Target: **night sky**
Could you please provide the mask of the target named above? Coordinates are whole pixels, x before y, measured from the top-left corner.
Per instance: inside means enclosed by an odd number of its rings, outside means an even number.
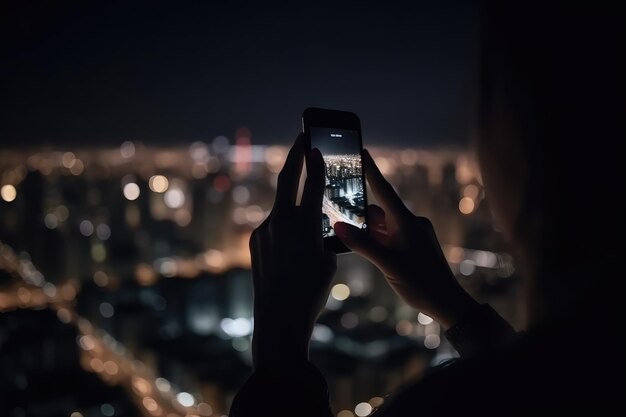
[[[468,137],[477,36],[476,9],[465,2],[444,2],[432,7],[412,2],[311,2],[307,3],[225,2],[80,2],[56,4],[2,6],[0,28],[2,39],[0,66],[0,139],[3,147],[50,144],[59,146],[119,144],[122,140],[140,140],[148,144],[173,145],[225,135],[231,137],[237,127],[251,128],[253,143],[290,143],[299,130],[302,109],[313,106],[355,111],[361,118],[365,144],[385,144],[431,146],[465,143]]]

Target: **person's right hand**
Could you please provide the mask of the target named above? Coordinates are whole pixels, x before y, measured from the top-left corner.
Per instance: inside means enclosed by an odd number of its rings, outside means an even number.
[[[387,281],[398,295],[411,306],[434,318],[445,328],[451,327],[463,314],[477,304],[464,290],[457,281],[450,269],[439,244],[431,223],[427,218],[413,215],[380,172],[369,153],[365,150],[363,159],[365,175],[373,193],[383,207],[368,205],[368,230],[363,230],[342,222],[336,222],[333,229],[347,247],[374,263],[383,273]]]

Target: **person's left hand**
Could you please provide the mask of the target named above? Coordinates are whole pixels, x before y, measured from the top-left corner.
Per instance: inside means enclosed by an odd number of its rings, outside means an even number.
[[[274,206],[269,216],[253,233],[250,239],[254,293],[254,312],[255,324],[252,346],[255,367],[308,359],[308,345],[314,323],[327,300],[330,283],[336,270],[336,254],[324,250],[321,220],[321,209],[324,186],[324,161],[318,149],[312,150],[307,170],[308,174],[304,187],[301,205],[296,205],[297,194],[304,157],[304,139],[301,133],[291,149],[279,177]]]

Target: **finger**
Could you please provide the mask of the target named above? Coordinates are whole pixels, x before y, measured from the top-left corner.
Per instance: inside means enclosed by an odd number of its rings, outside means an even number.
[[[339,238],[348,248],[366,258],[376,265],[379,269],[385,273],[392,273],[395,263],[395,256],[392,250],[377,240],[365,230],[360,229],[343,222],[337,222],[334,226],[334,230]]]
[[[251,266],[253,282],[253,286],[259,290],[261,285],[260,279],[264,276],[263,271],[265,262],[263,258],[264,236],[265,230],[258,227],[252,234],[250,238],[249,245],[251,261]]]
[[[305,182],[301,204],[304,210],[315,213],[319,212],[321,216],[321,208],[325,183],[325,168],[324,161],[319,149],[315,148],[311,152],[307,167],[307,177]]]
[[[445,259],[445,256],[435,232],[434,228],[431,221],[427,217],[415,216],[415,222],[419,228],[425,235],[436,252],[439,256]]]
[[[302,168],[304,156],[304,144],[303,135],[301,132],[296,139],[292,147],[289,152],[284,165],[278,177],[277,190],[274,206],[278,209],[283,209],[295,206],[296,202],[300,176]]]
[[[393,217],[401,217],[411,213],[406,207],[389,182],[384,177],[376,165],[368,150],[363,151],[364,156],[363,160],[364,164],[366,178],[374,194],[378,200],[387,210]]]
[[[263,275],[263,269],[266,268],[266,263],[265,258],[267,258],[269,254],[270,242],[269,227],[273,213],[271,212],[265,219],[251,234],[249,242],[249,248],[251,260],[251,267],[254,285],[260,285],[256,281]]]
[[[369,232],[372,238],[373,239],[378,242],[385,246],[389,246],[390,240],[390,238],[386,231],[384,230],[369,229]]]
[[[369,231],[373,238],[383,244],[387,244],[389,241],[389,234],[385,218],[385,213],[383,209],[376,205],[371,204],[367,206],[368,222],[368,227]]]
[[[270,211],[270,212],[267,216],[255,230],[255,231],[259,230],[267,230],[272,219],[273,215],[273,211]]]
[[[376,205],[371,204],[367,206],[368,222],[368,227],[376,229],[386,229],[386,224],[385,213],[383,209]]]

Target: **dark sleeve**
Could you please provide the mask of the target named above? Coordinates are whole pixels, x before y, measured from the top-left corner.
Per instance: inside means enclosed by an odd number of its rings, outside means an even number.
[[[257,369],[247,380],[234,399],[230,413],[230,417],[246,417],[268,415],[275,417],[333,417],[329,402],[328,387],[324,378],[318,369],[308,361],[274,369]]]
[[[468,313],[452,327],[445,332],[445,336],[462,357],[470,356],[485,350],[489,350],[493,348],[509,342],[514,339],[517,333],[514,330],[495,310],[488,305],[484,304],[477,307]]]

